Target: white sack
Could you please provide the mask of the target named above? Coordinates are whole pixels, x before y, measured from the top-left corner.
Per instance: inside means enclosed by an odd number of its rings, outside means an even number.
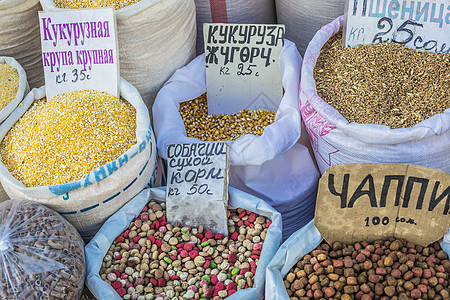
[[[204,53],[203,30],[203,23],[226,23],[249,24],[276,24],[276,17],[274,0],[195,0],[196,7],[197,29],[197,55]]]
[[[120,75],[138,89],[145,103],[150,111],[157,93],[167,79],[179,68],[191,61],[195,55],[195,7],[194,0],[142,0],[134,4],[115,11],[117,25],[119,49]],[[58,8],[52,0],[40,0],[44,11],[59,11],[64,9]]]
[[[319,29],[344,13],[345,0],[317,0],[313,1],[307,0],[275,0],[278,24],[286,24],[286,37],[296,43],[297,47],[303,56],[308,44]]]
[[[0,123],[4,121],[11,113],[23,99],[30,89],[27,80],[26,72],[18,62],[13,58],[0,56],[0,64],[6,64],[12,67],[18,71],[19,77],[19,84],[17,93],[15,98],[6,106],[0,111]]]
[[[41,53],[41,46],[39,22],[38,15],[38,11],[42,10],[39,0],[0,0],[0,56],[6,56],[15,58],[25,70],[27,74],[29,84],[31,88],[43,86],[44,82],[44,77]]]
[[[371,124],[349,123],[339,112],[324,101],[318,96],[313,75],[313,70],[322,47],[332,35],[342,28],[343,16],[335,20],[318,31],[309,45],[306,51],[303,64],[300,87],[300,109],[302,117],[308,131],[320,171],[324,173],[328,167],[341,163],[375,163],[410,164],[439,169],[450,172],[450,108],[441,113],[421,122],[413,127],[393,129],[387,126]]]
[[[230,185],[263,199],[278,210],[283,216],[284,227],[290,228],[290,232],[284,232],[284,238],[303,225],[313,217],[316,190],[319,175],[305,146],[296,143],[300,136],[300,117],[298,99],[298,89],[301,58],[295,46],[291,41],[285,40],[285,45],[279,57],[279,64],[285,93],[276,114],[275,122],[267,127],[261,136],[247,134],[234,141],[227,142],[230,146],[230,169],[229,173]],[[179,103],[185,101],[196,98],[206,92],[204,55],[201,55],[184,68],[178,70],[159,92],[153,107],[154,128],[157,139],[158,155],[167,160],[167,148],[168,144],[197,143],[202,142],[197,139],[187,137],[182,119],[179,113]],[[285,218],[286,213],[295,213],[296,218]],[[295,222],[299,226],[292,228],[290,222]],[[303,221],[298,223],[299,218]]]
[[[94,170],[84,178],[69,183],[49,186],[27,187],[11,175],[0,160],[0,180],[6,192],[10,198],[15,198],[32,200],[45,205],[63,215],[68,221],[74,225],[83,237],[87,239],[92,237],[101,226],[104,221],[143,189],[148,186],[152,186],[155,180],[157,161],[156,144],[147,109],[138,92],[132,85],[122,79],[120,83],[121,96],[136,108],[136,135],[137,143],[115,160]],[[0,142],[9,130],[21,117],[35,100],[45,97],[45,86],[38,89],[33,89],[26,97],[23,102],[24,106],[18,106],[0,128]]]
[[[86,255],[87,275],[86,284],[97,299],[102,300],[120,300],[121,298],[112,287],[112,286],[101,279],[99,273],[103,259],[115,238],[122,233],[142,210],[149,200],[155,199],[158,202],[165,202],[166,191],[165,187],[146,189],[140,193],[110,218],[106,222],[97,234],[85,248]],[[254,287],[242,290],[228,297],[227,300],[257,300],[262,299],[264,295],[265,277],[266,268],[276,252],[280,244],[282,223],[279,213],[263,201],[236,189],[229,188],[229,209],[242,208],[269,218],[272,222],[266,235],[261,254],[256,271],[254,283]]]

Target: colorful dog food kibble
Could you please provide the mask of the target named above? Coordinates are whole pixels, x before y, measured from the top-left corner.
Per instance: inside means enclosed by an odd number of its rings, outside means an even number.
[[[140,214],[129,226],[127,230],[116,238],[103,260],[103,264],[100,273],[102,279],[109,283],[123,299],[219,299],[223,299],[243,289],[254,287],[255,274],[265,237],[271,221],[264,217],[243,209],[228,210],[229,224],[229,236],[225,237],[221,234],[215,234],[201,226],[197,228],[183,227],[178,222],[173,225],[167,223],[165,217],[165,203],[158,204],[154,201],[150,201]]]
[[[136,109],[126,101],[102,92],[91,90],[83,90],[58,95],[49,100],[43,99],[34,102],[28,110],[10,130],[0,144],[0,153],[2,161],[14,177],[29,187],[60,184],[71,182],[82,178],[98,167],[116,159],[136,143]]]
[[[0,63],[0,110],[7,106],[11,101],[15,99],[18,91],[19,85],[19,76],[18,71],[14,68],[8,65],[9,64]]]
[[[350,245],[336,242],[331,246],[324,242],[309,254],[304,256],[289,272],[285,278],[284,283],[291,300],[322,299],[360,299],[364,300],[377,299],[385,300],[392,299],[402,300],[411,299],[448,299],[450,290],[448,282],[448,275],[450,271],[450,262],[447,255],[441,248],[437,241],[426,248],[406,241],[392,238],[386,241],[377,241],[373,243],[361,242]]]
[[[314,70],[314,74],[318,95],[325,101],[339,111],[348,122],[366,123],[386,125],[392,128],[404,128],[413,126],[437,114],[443,112],[450,107],[450,54],[444,53],[420,52],[396,43],[382,43],[370,45],[360,45],[355,48],[342,48],[342,31],[330,38],[321,51]]]
[[[250,111],[252,110],[244,110],[234,114],[228,115],[223,114],[219,115],[208,115],[206,94],[192,100],[180,103],[180,113],[184,122],[187,136],[199,139],[203,141],[235,140],[246,134],[262,135],[265,128],[274,122],[275,118],[275,112],[262,110]]]
[[[60,8],[73,9],[89,8],[106,7],[111,7],[117,10],[138,2],[141,0],[100,0],[96,1],[88,0],[54,0],[55,5]]]

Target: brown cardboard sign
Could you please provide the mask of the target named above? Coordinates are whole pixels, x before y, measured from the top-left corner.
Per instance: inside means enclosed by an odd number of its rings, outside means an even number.
[[[315,216],[315,225],[328,243],[339,241],[349,243],[365,240],[372,241],[393,236],[397,238],[403,238],[420,245],[425,246],[443,237],[449,229],[450,221],[450,176],[445,171],[405,164],[340,164],[331,167],[322,175],[319,184]]]

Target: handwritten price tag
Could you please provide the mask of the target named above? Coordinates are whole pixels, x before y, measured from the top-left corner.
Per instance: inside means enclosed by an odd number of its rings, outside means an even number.
[[[226,211],[228,200],[228,188],[229,148],[226,143],[218,142],[203,142],[205,143],[181,144],[169,145],[167,150],[168,156],[167,162],[168,166],[168,179],[166,196],[167,210],[167,217],[169,222],[174,222],[179,221],[185,225],[198,226],[202,224],[214,232],[219,232],[227,235],[227,218]]]
[[[390,42],[403,44],[412,49],[423,51],[449,53],[450,49],[450,2],[447,0],[436,0],[420,1],[408,0],[404,1],[394,0],[348,0],[346,4],[346,17],[344,25],[344,46],[356,47],[359,44],[371,44],[385,42]]]
[[[53,12],[39,12],[39,16],[41,35],[42,53],[47,99],[59,94],[76,90],[93,89],[110,93],[115,96],[119,96],[118,84],[119,78],[119,70],[117,46],[115,17],[111,8],[72,10]]]
[[[204,32],[208,110],[208,114],[231,114],[246,109],[254,110],[259,109],[276,111],[282,98],[282,88],[281,75],[278,63],[278,59],[283,47],[285,29],[283,25],[228,24],[215,23],[204,23]]]

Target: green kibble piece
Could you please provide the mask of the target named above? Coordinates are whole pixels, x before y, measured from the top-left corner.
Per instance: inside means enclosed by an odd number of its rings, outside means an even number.
[[[209,284],[211,282],[211,278],[207,275],[203,275],[201,278],[201,280],[206,280]]]
[[[217,268],[217,264],[213,262],[210,263],[210,268],[215,269],[213,268]]]
[[[184,234],[189,234],[189,228],[187,227],[182,227],[181,229],[181,233]]]
[[[208,245],[209,245],[210,242],[208,241],[210,240],[206,241],[202,243],[201,244],[202,247],[204,247]]]
[[[175,246],[171,246],[171,250],[177,250],[177,247]]]
[[[231,279],[232,275],[228,273],[227,275],[227,279]]]
[[[162,259],[169,264],[173,263],[172,262],[172,260],[168,257],[166,256]]]
[[[240,269],[238,268],[233,268],[231,272],[231,275],[235,275],[239,273]]]
[[[195,284],[195,285],[199,290],[200,288],[200,281],[197,281]]]

